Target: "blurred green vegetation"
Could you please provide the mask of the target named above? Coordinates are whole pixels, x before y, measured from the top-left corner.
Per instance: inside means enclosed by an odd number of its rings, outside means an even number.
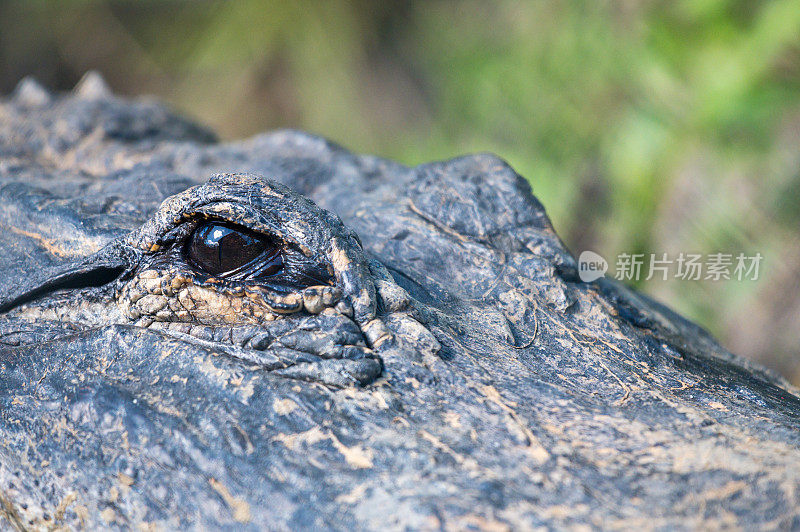
[[[573,253],[592,248],[611,261],[620,253],[762,253],[765,257],[758,282],[640,281],[637,286],[707,327],[734,351],[764,362],[800,384],[800,38],[799,1],[680,0],[676,1],[417,2],[74,2],[65,4],[8,2],[0,4],[0,91],[9,92],[20,77],[31,74],[48,86],[68,90],[88,68],[101,71],[117,93],[153,94],[232,139],[276,127],[295,127],[319,133],[353,150],[378,154],[410,165],[476,151],[493,151],[510,162],[530,183]]]

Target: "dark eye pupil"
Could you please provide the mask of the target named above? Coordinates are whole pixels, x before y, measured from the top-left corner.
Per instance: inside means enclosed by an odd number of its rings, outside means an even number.
[[[260,277],[273,274],[280,270],[282,265],[281,253],[278,248],[257,235],[243,231],[218,223],[208,223],[196,229],[191,236],[187,249],[188,258],[192,265],[212,275],[236,274],[247,267],[252,266],[255,276]]]

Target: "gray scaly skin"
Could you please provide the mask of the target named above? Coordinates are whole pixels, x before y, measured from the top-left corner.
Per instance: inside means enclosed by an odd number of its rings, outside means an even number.
[[[216,143],[212,134],[174,115],[155,102],[115,98],[97,75],[89,75],[71,95],[53,95],[29,79],[0,104],[0,374],[0,525],[20,529],[84,528],[405,529],[661,528],[800,527],[800,440],[797,389],[724,350],[706,333],[668,309],[611,281],[584,283],[527,183],[496,156],[476,155],[409,168],[376,157],[354,155],[320,138],[286,130],[231,143]],[[276,278],[215,276],[200,271],[185,257],[190,234],[209,221],[229,223],[280,244],[284,268]],[[310,268],[326,274],[312,282],[298,273]]]

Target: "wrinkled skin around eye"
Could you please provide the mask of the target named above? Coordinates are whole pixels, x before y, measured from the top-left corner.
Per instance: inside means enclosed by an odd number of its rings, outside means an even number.
[[[212,341],[214,350],[289,377],[338,386],[365,384],[377,378],[383,368],[380,357],[395,349],[394,335],[377,312],[407,310],[411,301],[400,293],[384,292],[379,306],[376,276],[388,287],[394,283],[380,264],[365,257],[358,237],[335,216],[278,183],[248,174],[219,174],[206,183],[167,198],[146,223],[88,257],[38,273],[9,294],[0,294],[0,312],[9,312],[13,334],[28,321],[37,320],[57,324],[48,334],[117,325],[147,328],[206,349]],[[420,324],[408,316],[401,326],[418,332]],[[429,333],[426,342],[439,349]]]
[[[253,233],[243,228],[216,222],[211,222],[202,225],[192,232],[184,252],[190,265],[205,273],[224,278],[236,279],[246,276],[251,279],[256,279],[272,276],[283,269],[283,257],[279,245],[269,241],[264,237]]]
[[[164,240],[167,245],[143,257],[134,274],[121,289],[118,300],[125,315],[140,325],[156,322],[168,322],[205,324],[258,323],[275,319],[279,316],[304,311],[315,314],[338,303],[342,293],[335,285],[327,265],[277,236],[258,232],[224,219],[190,220],[178,225]]]

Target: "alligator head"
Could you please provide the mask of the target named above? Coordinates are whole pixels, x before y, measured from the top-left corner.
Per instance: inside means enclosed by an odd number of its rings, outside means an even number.
[[[34,528],[251,529],[499,529],[574,528],[589,525],[720,528],[797,523],[800,463],[797,390],[728,353],[706,334],[664,307],[613,282],[578,283],[575,265],[526,182],[494,155],[476,155],[409,168],[375,157],[354,155],[324,140],[299,132],[278,132],[224,145],[155,104],[115,98],[91,75],[72,95],[56,96],[27,81],[10,100],[0,100],[0,527]],[[275,182],[250,174],[222,174],[201,185],[194,178],[231,170],[269,175]]]

